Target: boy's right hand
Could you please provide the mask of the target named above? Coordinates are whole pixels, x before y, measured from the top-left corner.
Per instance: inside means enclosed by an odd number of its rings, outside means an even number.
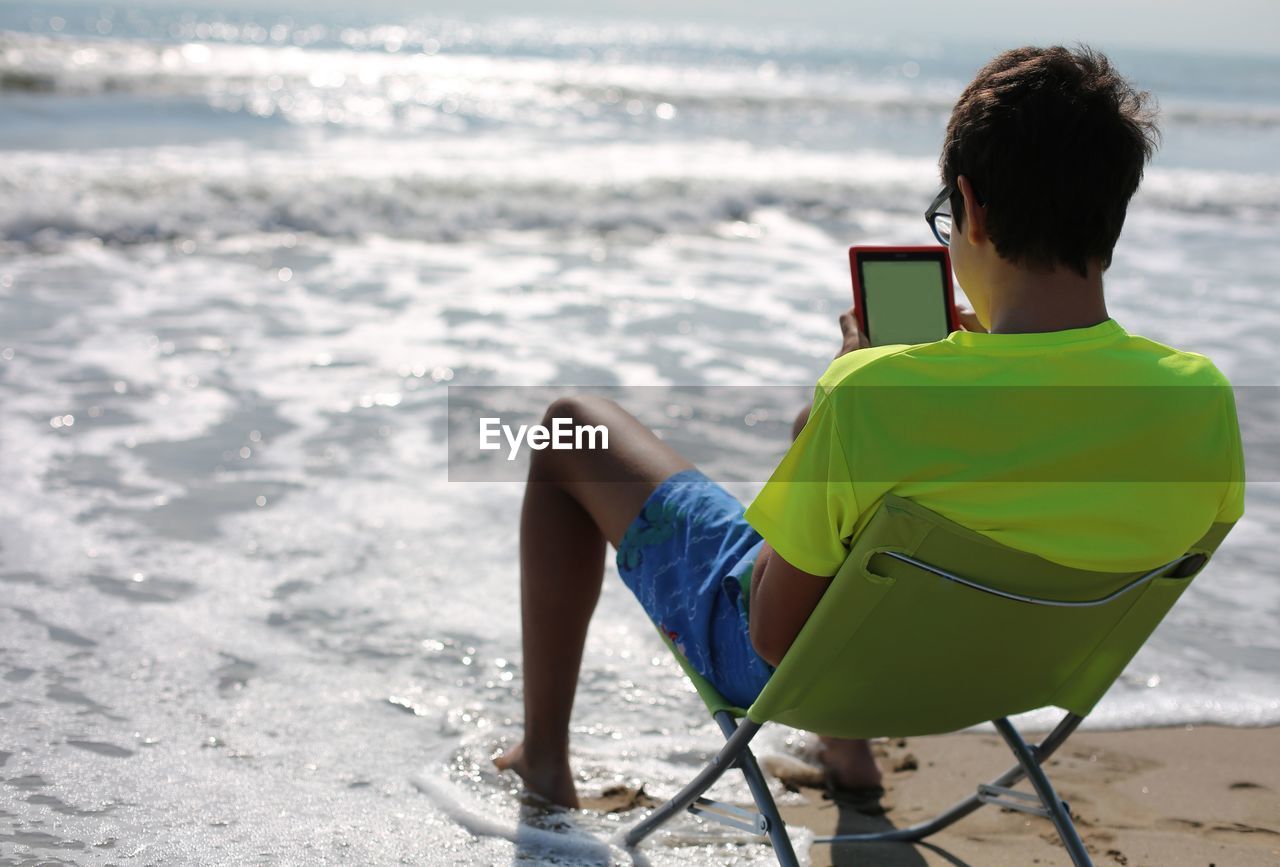
[[[956,309],[957,316],[960,325],[963,330],[974,332],[986,332],[987,330],[981,323],[973,309],[957,304]]]
[[[839,316],[839,323],[842,334],[842,345],[835,357],[839,357],[850,352],[870,346],[869,340],[860,328],[852,307],[851,307]]]

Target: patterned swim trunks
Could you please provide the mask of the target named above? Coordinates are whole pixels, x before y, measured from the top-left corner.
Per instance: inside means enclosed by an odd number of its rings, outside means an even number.
[[[697,470],[686,470],[669,477],[651,493],[637,517],[626,531],[615,556],[620,575],[655,624],[667,635],[693,668],[715,686],[725,698],[742,708],[750,705],[772,673],[771,667],[754,651],[749,638],[747,605],[750,575],[763,539],[743,518],[743,505],[730,493]]]

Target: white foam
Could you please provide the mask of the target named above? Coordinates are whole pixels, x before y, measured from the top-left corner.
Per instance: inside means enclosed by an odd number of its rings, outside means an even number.
[[[517,54],[392,52],[201,41],[162,43],[148,40],[54,37],[0,31],[0,80],[10,91],[70,93],[132,92],[206,96],[215,107],[264,117],[277,114],[298,123],[336,123],[360,127],[420,126],[461,129],[459,118],[536,121],[540,116],[579,114],[581,120],[606,112],[654,115],[660,105],[679,105],[682,110],[770,104],[870,111],[947,111],[958,85],[947,81],[920,83],[811,70],[791,73],[751,60],[713,64],[614,59],[610,61]]]
[[[425,773],[412,778],[413,785],[432,800],[449,818],[477,836],[498,838],[513,844],[524,857],[538,853],[548,856],[557,855],[590,863],[598,863],[603,859],[611,863],[614,855],[611,845],[584,833],[570,830],[548,830],[521,823],[513,824],[494,819],[490,808],[474,801],[467,792],[435,776]],[[565,813],[564,820],[572,826],[571,814]]]
[[[46,248],[67,239],[90,237],[121,243],[289,232],[354,237],[377,234],[444,242],[501,230],[564,233],[579,231],[642,239],[673,232],[699,232],[737,221],[767,231],[771,213],[825,213],[847,222],[863,222],[872,232],[906,203],[924,200],[935,185],[933,161],[871,150],[846,153],[805,151],[720,140],[648,143],[568,144],[549,153],[533,140],[505,135],[428,142],[345,139],[289,153],[230,144],[96,151],[91,158],[60,152],[14,152],[0,164],[0,232],[11,242]],[[1280,208],[1280,175],[1156,168],[1134,206],[1189,214],[1269,220]],[[822,244],[821,231],[793,220],[788,231],[809,233],[809,246]]]

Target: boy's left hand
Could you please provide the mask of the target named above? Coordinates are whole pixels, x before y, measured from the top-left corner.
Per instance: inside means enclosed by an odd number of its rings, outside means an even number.
[[[870,344],[866,336],[861,330],[852,307],[838,316],[843,339],[841,349],[837,352],[836,358],[858,349],[867,348]]]

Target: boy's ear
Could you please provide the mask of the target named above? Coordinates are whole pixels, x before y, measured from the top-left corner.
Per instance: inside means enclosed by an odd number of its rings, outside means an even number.
[[[964,212],[964,224],[962,229],[971,245],[976,245],[987,239],[987,235],[985,223],[986,211],[985,206],[979,205],[977,197],[969,180],[965,175],[959,175],[956,182],[962,197]]]

